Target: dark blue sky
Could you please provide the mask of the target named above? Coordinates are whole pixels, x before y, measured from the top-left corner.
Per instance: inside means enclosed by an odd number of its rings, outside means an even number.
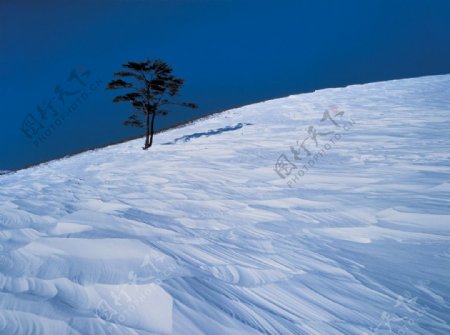
[[[249,103],[329,87],[417,76],[450,73],[450,0],[431,0],[299,1],[136,1],[128,0],[94,1],[31,1],[0,0],[0,64],[1,124],[0,169],[16,169],[34,163],[137,136],[143,131],[122,126],[128,114],[129,106],[110,102],[115,92],[105,91],[104,86],[125,61],[161,58],[173,66],[175,74],[185,79],[181,100],[197,102],[201,107],[194,112],[190,110],[179,110],[157,120],[157,128],[165,127],[178,122]],[[61,100],[57,92],[64,92]]]

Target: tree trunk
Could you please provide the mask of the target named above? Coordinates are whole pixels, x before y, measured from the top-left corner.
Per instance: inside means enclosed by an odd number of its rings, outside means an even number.
[[[146,136],[145,143],[143,149],[144,150],[146,150],[151,146],[150,141],[150,122],[149,117],[150,119],[150,115],[149,111],[146,111],[145,118],[146,116]]]
[[[156,112],[155,110],[152,114],[151,125],[151,131],[149,147],[151,147],[153,142],[154,128],[154,122],[156,114]]]
[[[153,142],[154,128],[154,122],[156,114],[156,111],[154,111],[146,113],[146,138],[145,143],[143,149],[146,150],[150,147],[151,147]],[[152,115],[151,118],[151,124],[150,121],[150,114]]]

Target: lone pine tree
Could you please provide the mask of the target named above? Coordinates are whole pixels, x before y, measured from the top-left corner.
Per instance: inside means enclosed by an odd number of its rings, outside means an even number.
[[[178,102],[172,100],[173,97],[177,96],[184,82],[183,79],[175,77],[172,73],[172,68],[166,63],[161,60],[147,60],[143,62],[134,62],[130,61],[122,66],[127,70],[114,73],[114,76],[121,79],[112,80],[108,85],[107,89],[128,89],[127,93],[118,96],[113,99],[113,102],[129,102],[134,108],[133,112],[123,124],[140,128],[144,127],[143,118],[145,122],[146,134],[145,143],[143,149],[145,150],[151,147],[153,141],[154,125],[156,115],[166,115],[169,111],[165,106],[172,105],[176,105],[191,108],[197,108],[196,104],[192,103]]]

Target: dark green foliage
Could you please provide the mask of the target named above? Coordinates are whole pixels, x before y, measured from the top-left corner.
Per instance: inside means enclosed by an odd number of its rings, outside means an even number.
[[[139,116],[134,114],[130,116],[129,116],[127,120],[125,122],[124,120],[124,125],[126,125],[134,127],[141,128],[143,127],[143,123],[139,120]]]
[[[116,72],[115,71],[114,76],[120,78],[111,81],[108,85],[106,89],[128,89],[127,93],[118,96],[113,99],[113,102],[127,102],[131,104],[134,109],[133,114],[128,117],[124,124],[129,126],[138,127],[146,127],[146,138],[143,150],[147,149],[152,146],[154,129],[154,121],[156,115],[165,115],[170,111],[163,106],[172,105],[176,105],[189,108],[197,108],[197,105],[193,103],[180,102],[172,101],[171,98],[177,96],[184,82],[181,78],[175,77],[172,73],[172,69],[168,64],[158,59],[154,61],[148,60],[141,62],[128,62],[122,66],[129,70]]]

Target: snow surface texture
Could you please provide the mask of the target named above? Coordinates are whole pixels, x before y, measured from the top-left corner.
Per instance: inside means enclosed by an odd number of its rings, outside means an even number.
[[[89,152],[0,177],[0,334],[14,335],[115,334],[322,334],[450,334],[450,74],[330,89],[268,101],[228,111],[187,126],[158,134],[152,150],[142,151],[142,139]]]

